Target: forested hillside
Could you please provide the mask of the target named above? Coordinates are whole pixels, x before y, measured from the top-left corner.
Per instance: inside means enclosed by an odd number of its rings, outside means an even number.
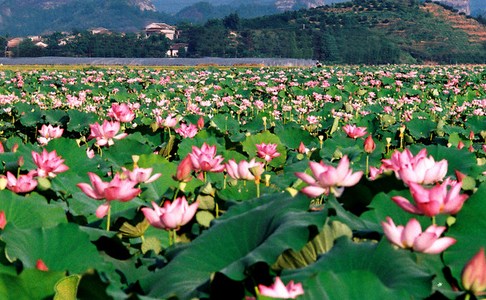
[[[412,0],[360,0],[313,9],[288,12],[282,14],[251,19],[242,19],[237,15],[233,14],[221,20],[212,20],[201,26],[188,26],[183,29],[183,40],[189,43],[189,55],[198,57],[211,56],[236,57],[277,57],[312,58],[331,63],[412,63],[428,61],[447,63],[471,62],[482,63],[486,62],[486,41],[471,39],[465,30],[454,26],[448,20],[430,12],[426,7],[433,7],[438,11],[446,9],[434,3],[422,3]],[[486,27],[469,18],[477,30],[486,31]],[[457,16],[466,19],[464,15]]]

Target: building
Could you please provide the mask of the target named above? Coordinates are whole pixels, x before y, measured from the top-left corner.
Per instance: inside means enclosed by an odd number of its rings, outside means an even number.
[[[167,52],[167,56],[170,57],[179,57],[179,53],[182,51],[187,52],[188,48],[188,44],[184,43],[176,43],[172,45],[171,45],[168,51]]]
[[[165,35],[168,39],[173,40],[178,38],[178,33],[176,29],[176,27],[169,25],[165,23],[152,23],[148,25],[147,25],[144,30],[146,37],[148,37],[154,34],[161,34]]]

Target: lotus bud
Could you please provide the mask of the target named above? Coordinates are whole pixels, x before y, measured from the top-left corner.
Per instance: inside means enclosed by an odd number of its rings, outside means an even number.
[[[461,141],[459,141],[457,147],[459,149],[460,149],[464,148],[465,144]]]
[[[7,223],[6,216],[4,211],[0,211],[0,229],[4,229]]]
[[[12,153],[13,151],[13,153],[17,152],[19,145],[16,143],[15,143],[11,150]]]
[[[462,272],[461,278],[464,289],[473,293],[477,295],[486,290],[486,259],[484,251],[484,248],[481,248],[477,254],[467,263]]]
[[[371,135],[370,135],[365,139],[364,144],[364,151],[367,153],[371,153],[376,149],[376,145]]]
[[[197,122],[197,126],[200,131],[202,128],[204,128],[204,123],[205,125],[204,118],[201,116]]]
[[[18,166],[21,167],[24,165],[25,161],[23,156],[20,156],[17,162]]]
[[[188,182],[192,179],[192,175],[193,167],[191,159],[189,155],[187,157],[182,160],[177,168],[176,174],[174,179],[180,182]]]
[[[40,259],[38,259],[36,263],[36,269],[37,269],[41,271],[45,271],[47,272],[49,270],[46,264]]]
[[[469,139],[472,141],[474,138],[474,132],[471,130],[469,134]]]

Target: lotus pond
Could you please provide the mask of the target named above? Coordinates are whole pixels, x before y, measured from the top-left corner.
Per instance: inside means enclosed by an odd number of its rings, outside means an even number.
[[[84,68],[0,70],[0,299],[259,299],[288,298],[309,299],[480,299],[486,292],[486,84],[486,67],[469,66],[384,66],[380,67],[334,66],[318,68],[197,68],[177,69],[127,68]]]

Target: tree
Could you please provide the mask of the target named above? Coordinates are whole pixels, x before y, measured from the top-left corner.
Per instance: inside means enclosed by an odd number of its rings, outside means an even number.
[[[239,30],[240,26],[240,19],[238,14],[236,13],[232,13],[224,18],[223,20],[223,24],[227,29],[234,30]]]

